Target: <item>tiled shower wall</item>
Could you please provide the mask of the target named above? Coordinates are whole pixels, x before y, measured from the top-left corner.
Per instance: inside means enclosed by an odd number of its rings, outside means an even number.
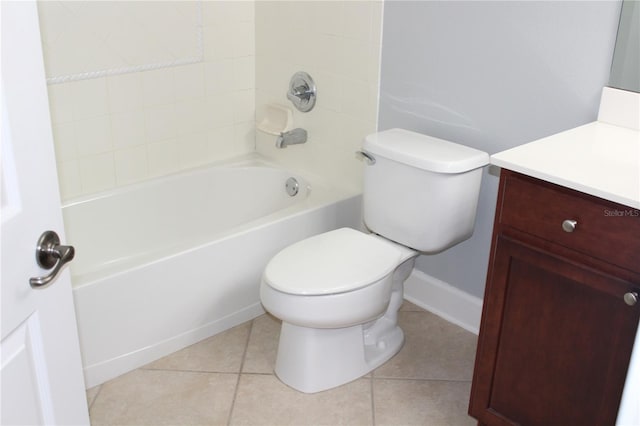
[[[255,150],[255,29],[253,1],[174,2],[202,31],[202,56],[195,63],[49,85],[49,94],[61,195],[64,200],[105,190],[249,152]],[[120,66],[124,63],[149,62],[144,56],[153,48],[159,49],[142,36],[146,21],[140,21],[140,31],[113,24],[131,16],[116,16],[124,10],[122,2],[65,2],[43,1],[38,3],[47,77],[72,68],[74,61],[106,68]],[[193,37],[182,44],[178,43],[182,34],[177,15],[167,13],[168,2],[130,2],[146,20],[166,23],[168,51],[177,55],[192,56],[192,51],[179,52],[180,48],[191,51],[198,41]],[[108,43],[117,38],[123,39],[126,47],[127,38],[138,38],[138,49],[120,53]],[[109,49],[109,63],[91,56],[93,49]],[[76,44],[71,50],[67,47],[74,39]],[[85,40],[94,41],[93,47]]]
[[[256,26],[256,112],[257,124],[262,120],[265,104],[274,103],[293,108],[286,96],[290,77],[297,71],[306,71],[315,79],[318,92],[317,105],[309,113],[302,113],[294,109],[293,126],[305,128],[310,136],[307,143],[280,149],[275,148],[275,136],[256,131],[256,151],[287,165],[327,178],[341,185],[359,189],[361,185],[362,163],[355,158],[354,151],[360,149],[363,137],[376,131],[382,14],[383,1],[257,1],[255,6]]]
[[[203,59],[190,64],[48,85],[61,196],[67,200],[246,153],[256,150],[286,166],[331,179],[343,186],[360,189],[362,164],[353,156],[364,136],[376,130],[382,9],[382,1],[213,1],[175,2],[181,8],[191,5],[200,8]],[[122,25],[108,25],[106,19],[114,19],[115,10],[109,6],[124,2],[99,2],[103,10],[83,15],[82,7],[90,2],[40,1],[39,9],[47,76],[73,62],[91,62],[93,49],[109,49],[110,36],[126,41],[137,37],[122,29]],[[305,114],[294,111],[294,126],[308,129],[310,140],[305,144],[282,149],[275,149],[275,137],[255,131],[256,116],[260,120],[264,104],[275,103],[292,107],[285,96],[290,76],[301,69],[313,75],[318,87],[318,101],[315,110]],[[150,21],[164,22],[177,43],[185,38],[171,18],[152,6],[158,2],[129,2],[142,9],[141,15]],[[73,38],[100,39],[95,47],[84,42],[68,56],[60,45],[66,40],[56,29],[72,27],[78,32]],[[128,49],[129,61],[143,61],[146,50]],[[191,49],[193,44],[185,43],[183,49]],[[171,45],[173,37],[164,38]]]

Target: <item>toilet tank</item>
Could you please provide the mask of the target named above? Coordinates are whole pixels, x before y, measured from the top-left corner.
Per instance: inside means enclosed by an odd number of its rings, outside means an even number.
[[[375,163],[366,165],[364,172],[363,210],[365,225],[373,232],[398,243],[423,252],[434,253],[442,251],[470,237],[474,228],[483,167],[489,163],[489,155],[482,151],[444,140],[401,129],[391,129],[366,136],[363,145],[363,151],[375,159]]]

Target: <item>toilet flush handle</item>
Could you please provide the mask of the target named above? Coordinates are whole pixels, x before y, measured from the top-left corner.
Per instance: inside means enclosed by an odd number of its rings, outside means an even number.
[[[376,159],[370,154],[364,151],[356,151],[355,153],[357,158],[363,159],[366,161],[367,165],[373,165],[376,163]]]

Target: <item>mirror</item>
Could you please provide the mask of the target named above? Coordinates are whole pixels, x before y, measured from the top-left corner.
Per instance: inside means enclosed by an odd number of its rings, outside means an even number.
[[[625,0],[623,3],[610,75],[609,86],[615,88],[637,92],[640,92],[640,2],[632,0]]]

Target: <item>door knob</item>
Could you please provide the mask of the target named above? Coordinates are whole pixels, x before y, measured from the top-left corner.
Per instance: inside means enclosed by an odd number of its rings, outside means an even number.
[[[45,269],[53,269],[48,275],[41,277],[32,277],[29,281],[32,288],[44,288],[55,278],[64,265],[73,259],[75,254],[75,250],[73,246],[65,246],[60,244],[60,239],[56,232],[52,231],[45,231],[40,237],[37,243],[36,254],[36,260],[39,266]]]

